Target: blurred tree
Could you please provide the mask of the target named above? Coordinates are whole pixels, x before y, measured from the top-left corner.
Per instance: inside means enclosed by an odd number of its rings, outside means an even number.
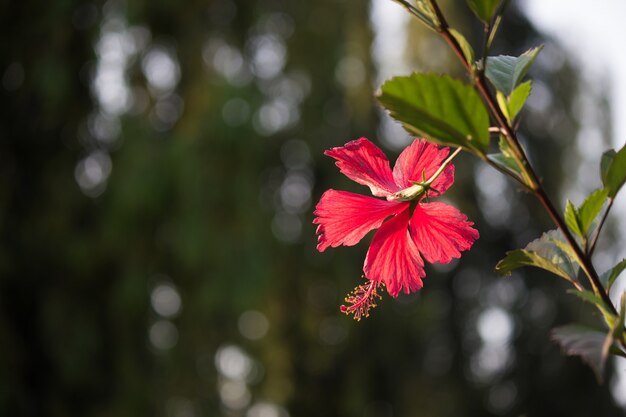
[[[537,206],[498,175],[462,156],[457,164],[458,180],[451,196],[476,221],[482,237],[472,251],[450,267],[430,267],[421,295],[384,300],[372,317],[357,324],[338,314],[341,297],[358,283],[366,245],[316,253],[311,211],[321,192],[328,188],[361,190],[342,177],[322,151],[361,136],[377,140],[379,116],[371,93],[377,65],[371,58],[372,33],[368,3],[327,0],[311,2],[206,0],[201,1],[24,2],[0,5],[2,25],[0,155],[0,246],[0,409],[7,415],[59,416],[216,415],[258,417],[286,415],[417,416],[531,415],[535,416],[620,415],[606,386],[596,386],[589,371],[573,359],[564,359],[547,340],[548,329],[575,314],[567,300],[552,296],[562,292],[561,283],[531,273],[500,280],[490,272],[507,247],[519,247],[551,226]],[[578,129],[572,105],[579,80],[557,45],[548,43],[545,65],[538,65],[534,75],[548,100],[536,100],[523,121],[529,148],[546,178],[561,178],[561,149]],[[438,42],[412,25],[408,45],[414,64],[438,70],[457,65]],[[513,4],[505,20],[497,50],[519,52],[541,41]],[[474,30],[469,13],[458,7],[453,19]],[[557,180],[549,184],[554,195],[560,190]]]

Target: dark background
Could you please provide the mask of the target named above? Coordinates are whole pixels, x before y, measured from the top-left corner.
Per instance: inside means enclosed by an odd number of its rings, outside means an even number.
[[[577,358],[564,358],[548,339],[551,327],[573,321],[597,322],[590,309],[565,294],[565,282],[531,269],[500,279],[492,271],[506,250],[522,246],[553,226],[536,202],[499,174],[465,154],[457,159],[457,181],[446,196],[474,221],[482,236],[461,260],[445,266],[428,266],[424,290],[411,296],[385,297],[371,317],[358,323],[338,313],[344,295],[359,283],[368,239],[355,247],[316,252],[312,210],[325,188],[368,191],[341,176],[323,151],[364,135],[379,144],[393,160],[408,138],[385,123],[373,97],[379,68],[371,53],[374,34],[368,2],[345,0],[286,1],[168,0],[105,2],[26,0],[0,3],[0,413],[9,416],[235,416],[258,417],[317,416],[611,416],[623,415],[610,394],[610,384],[599,385]],[[518,54],[535,44],[547,44],[532,72],[542,90],[523,115],[522,136],[550,194],[561,204],[565,158],[576,158],[572,142],[579,128],[574,104],[581,87],[578,72],[558,45],[536,33],[511,1],[494,53]],[[464,75],[443,43],[412,23],[405,52],[411,68]],[[478,46],[482,29],[461,1],[441,2],[450,19]],[[591,97],[598,109],[607,109],[603,97]]]

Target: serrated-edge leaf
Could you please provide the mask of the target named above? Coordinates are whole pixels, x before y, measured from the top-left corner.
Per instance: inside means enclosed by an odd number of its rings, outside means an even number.
[[[496,88],[508,97],[519,84],[529,69],[537,55],[544,46],[539,46],[529,49],[518,57],[504,55],[487,57],[485,73],[487,77]]]
[[[523,83],[522,83],[515,88],[510,95],[508,101],[508,110],[510,119],[513,120],[519,113],[523,107],[530,94],[532,90],[532,82],[533,81],[529,80]]]
[[[603,286],[607,291],[610,290],[615,281],[619,276],[626,268],[626,259],[624,259],[613,267],[606,271],[600,275],[600,280]]]
[[[525,266],[533,266],[555,274],[565,279],[570,282],[574,282],[577,278],[571,276],[568,272],[554,264],[553,262],[541,256],[535,252],[523,249],[519,249],[507,252],[505,258],[500,261],[496,266],[496,270],[499,274],[506,275],[510,274],[515,269]]]
[[[573,252],[558,230],[553,230],[543,234],[540,238],[534,240],[527,245],[525,249],[520,249],[508,252],[505,257],[496,266],[496,271],[501,274],[508,274],[513,270],[523,266],[534,266],[552,273],[563,278],[572,283],[577,282],[577,277],[579,269],[578,265],[573,260]]]
[[[580,237],[584,237],[584,233],[583,233],[578,215],[577,209],[570,200],[567,200],[566,206],[564,214],[565,221],[569,229],[574,233]]]
[[[409,76],[394,77],[383,84],[377,98],[383,106],[390,112],[391,116],[402,123],[406,130],[414,134],[425,136],[435,142],[450,146],[461,146],[483,157],[489,144],[489,118],[488,113],[481,99],[472,87],[450,77],[446,75],[426,74],[415,73]]]
[[[547,231],[541,237],[530,242],[525,249],[535,252],[556,265],[576,282],[579,270],[574,251],[558,229]]]
[[[479,19],[488,24],[491,20],[501,0],[466,0],[470,8],[476,15]]]
[[[454,29],[450,27],[449,31],[459,44],[466,60],[470,65],[474,65],[474,52],[471,46],[465,37],[461,33]]]
[[[566,355],[573,356],[578,356],[591,367],[595,374],[598,381],[602,381],[606,362],[606,358],[603,354],[606,340],[606,333],[580,325],[566,325],[555,328],[551,332],[551,339],[558,344]]]
[[[600,213],[608,196],[608,190],[604,189],[598,189],[588,196],[577,210],[578,216],[582,230],[582,233],[586,235],[589,231],[591,226],[596,218]]]

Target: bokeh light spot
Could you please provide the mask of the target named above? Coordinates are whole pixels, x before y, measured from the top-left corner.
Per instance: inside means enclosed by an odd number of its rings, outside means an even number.
[[[158,320],[150,327],[149,336],[150,341],[154,347],[160,350],[168,350],[174,347],[178,341],[178,331],[175,325],[171,322],[167,320]]]
[[[151,304],[156,313],[166,318],[171,318],[177,315],[181,308],[182,303],[181,298],[177,290],[172,286],[168,284],[162,284],[155,287],[151,294]]]
[[[155,47],[144,56],[142,63],[142,69],[151,87],[159,93],[169,93],[175,88],[180,78],[180,70],[178,64],[173,55],[170,51],[162,47]]]
[[[259,340],[265,336],[269,328],[269,323],[265,315],[260,312],[253,310],[248,310],[241,314],[238,321],[238,327],[241,334],[245,337],[251,340]]]
[[[215,356],[215,363],[219,373],[228,378],[242,381],[247,379],[252,369],[252,361],[242,349],[233,345],[227,345],[218,349]]]
[[[477,324],[478,332],[483,341],[488,344],[503,344],[508,342],[512,335],[514,328],[514,324],[510,314],[501,308],[497,307],[490,307],[482,312],[479,316]]]
[[[267,402],[258,402],[251,406],[247,412],[245,417],[289,417],[288,412],[283,408],[275,404]]]

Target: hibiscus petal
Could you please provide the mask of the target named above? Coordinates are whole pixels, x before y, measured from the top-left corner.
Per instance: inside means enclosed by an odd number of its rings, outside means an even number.
[[[449,149],[440,147],[434,144],[429,143],[424,139],[415,139],[413,143],[402,151],[397,160],[393,170],[393,176],[396,183],[400,188],[405,188],[413,185],[411,181],[420,182],[424,180],[428,180],[437,170],[448,155]],[[432,184],[432,188],[438,191],[441,195],[451,186],[454,181],[454,168],[453,164],[449,164],[446,168]]]
[[[394,192],[399,190],[394,181],[387,157],[384,154],[379,148],[366,138],[362,138],[349,142],[345,146],[333,148],[324,152],[324,154],[337,160],[336,164],[342,173],[357,183],[368,186],[374,196],[384,197]]]
[[[395,298],[402,289],[406,294],[419,290],[423,285],[421,278],[425,276],[422,260],[415,244],[411,238],[408,229],[409,216],[408,206],[403,211],[383,224],[375,235],[367,254],[364,266],[364,271],[367,278],[376,281],[382,281],[386,284],[388,293]]]
[[[469,249],[479,236],[478,231],[472,228],[473,222],[467,221],[467,217],[456,208],[447,204],[439,202],[417,204],[410,222],[410,228],[412,237],[419,250],[426,260],[432,263],[449,263],[451,259],[460,257],[460,252]]]
[[[322,252],[329,246],[336,247],[340,245],[352,246],[357,243],[371,230],[379,227],[386,218],[397,213],[409,205],[404,203],[383,200],[343,191],[338,191],[330,189],[323,194],[317,205],[314,213],[317,217],[313,220],[313,224],[319,224],[317,229],[318,241],[317,249]]]

